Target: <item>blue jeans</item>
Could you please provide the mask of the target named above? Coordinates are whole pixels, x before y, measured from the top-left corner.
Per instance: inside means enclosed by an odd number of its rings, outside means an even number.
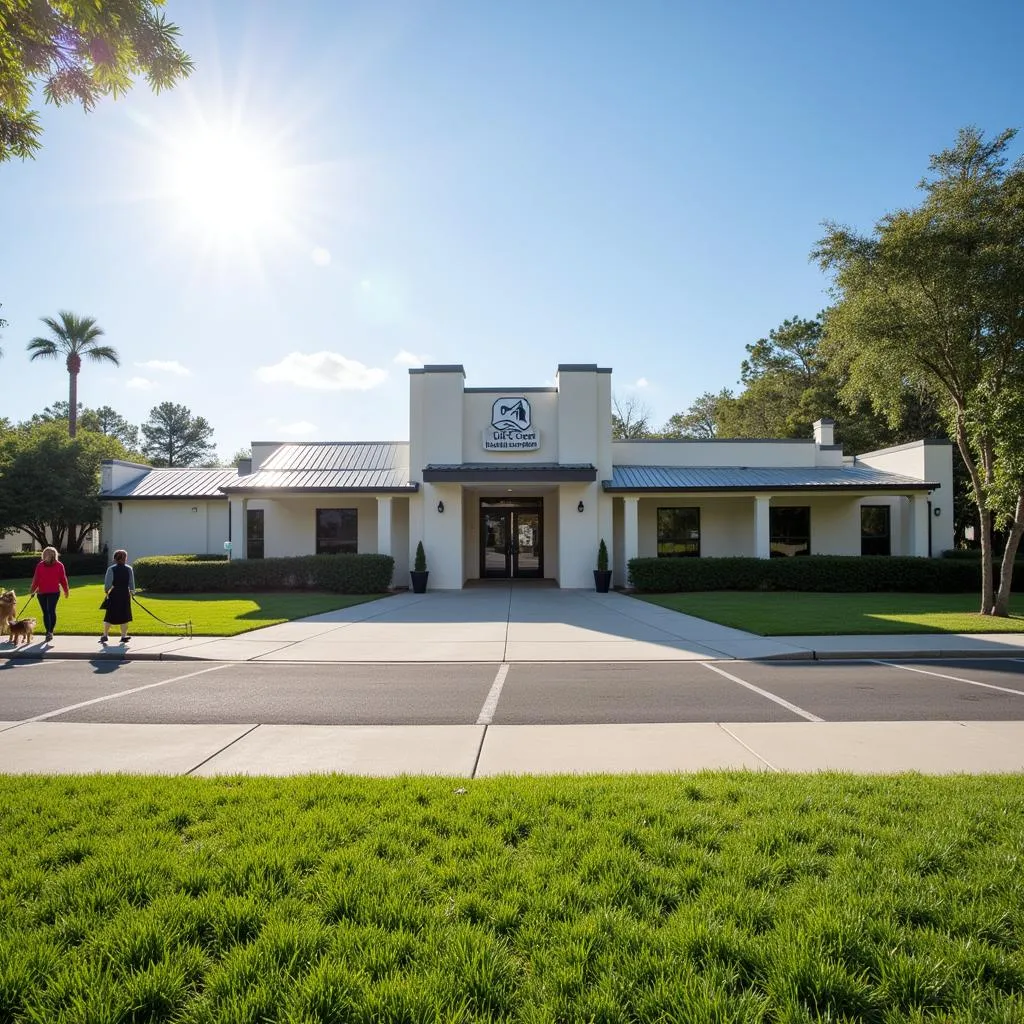
[[[47,633],[54,633],[57,619],[56,614],[56,607],[60,595],[58,591],[53,593],[38,593],[37,597],[43,616],[44,628]]]

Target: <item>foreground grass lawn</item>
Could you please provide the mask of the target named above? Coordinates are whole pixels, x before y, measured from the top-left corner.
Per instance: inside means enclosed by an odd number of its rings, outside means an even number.
[[[229,636],[311,615],[347,607],[376,599],[382,595],[344,595],[321,592],[292,592],[245,594],[203,594],[166,596],[152,595],[140,590],[137,596],[153,614],[171,623],[183,623],[191,619],[194,635]],[[58,634],[101,634],[103,613],[99,608],[103,595],[102,576],[85,576],[70,579],[71,595],[66,601],[62,596],[58,604]],[[134,604],[130,632],[135,635],[177,635],[180,631],[160,623]],[[29,580],[10,583],[19,595],[19,607],[23,607],[27,597]],[[34,600],[27,613],[42,622],[38,603]],[[110,634],[118,635],[116,626]]]
[[[88,1024],[147,1021],[211,1024],[476,1021],[727,1022],[960,1022],[1021,1024],[1024,1008],[1024,778],[796,776],[709,773],[680,777],[363,780],[328,776],[287,780],[0,777],[0,1020]]]
[[[1007,619],[978,616],[979,595],[972,594],[832,593],[719,591],[667,594],[637,594],[639,599],[712,621],[766,636],[789,635],[944,633],[1003,633],[1024,631],[1024,616],[1014,615]]]

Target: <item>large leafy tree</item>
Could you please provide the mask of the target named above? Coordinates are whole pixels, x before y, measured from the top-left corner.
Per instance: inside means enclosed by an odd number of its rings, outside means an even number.
[[[35,337],[27,346],[31,359],[64,357],[69,377],[68,432],[72,438],[76,436],[78,411],[77,392],[77,383],[83,356],[97,362],[109,362],[119,366],[119,359],[116,350],[111,346],[100,344],[98,340],[105,334],[92,317],[80,317],[68,311],[60,311],[58,318],[45,317],[41,320],[51,331],[51,337]]]
[[[61,421],[27,425],[0,433],[0,476],[4,479],[0,492],[0,533],[25,530],[42,546],[52,545],[61,551],[78,552],[87,533],[100,525],[101,507],[98,497],[101,459],[125,458],[130,455],[116,439],[84,430],[72,439]]]
[[[37,112],[31,108],[35,89],[41,85],[45,100],[58,106],[78,101],[87,112],[104,96],[118,97],[128,91],[138,76],[144,76],[155,91],[170,87],[190,74],[194,65],[178,44],[179,28],[165,20],[162,13],[163,0],[0,0],[0,162],[16,157],[31,158],[40,147],[41,129]]]
[[[670,417],[660,435],[669,439],[712,439],[720,435],[726,407],[736,401],[733,393],[728,389],[723,388],[719,393],[705,392],[696,399],[685,413],[677,413]]]
[[[947,421],[969,475],[981,526],[982,570],[981,614],[1008,615],[1014,556],[1024,524],[1024,478],[1019,454],[1024,397],[1024,165],[1020,160],[1008,168],[1007,150],[1016,132],[1009,130],[990,140],[974,127],[961,130],[954,146],[931,158],[930,175],[919,184],[925,196],[919,206],[884,215],[869,236],[832,224],[814,252],[822,267],[833,272],[836,304],[826,319],[828,359],[845,369],[848,398],[869,397],[875,408],[893,417],[907,388],[924,390],[935,399]],[[992,552],[993,518],[1010,527],[996,591]]]
[[[144,437],[143,452],[157,467],[196,466],[214,454],[213,427],[202,416],[193,416],[187,406],[170,402],[164,402],[150,410],[149,420],[140,427]]]

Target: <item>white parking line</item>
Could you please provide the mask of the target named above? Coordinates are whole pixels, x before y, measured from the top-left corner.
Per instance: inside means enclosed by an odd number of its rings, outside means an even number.
[[[491,724],[500,696],[504,682],[510,667],[509,663],[503,663],[499,667],[495,678],[477,720],[476,725],[487,725]]]
[[[240,663],[225,663],[157,682],[106,695],[85,701],[19,721],[0,731],[5,732],[23,725],[44,720],[86,707],[165,685],[203,674],[234,666]]]
[[[749,683],[709,662],[698,662],[704,667],[719,674],[733,682],[738,684],[786,708],[801,717],[812,722],[824,722],[824,719],[809,712],[776,695],[753,684]]]
[[[968,679],[961,677],[950,675],[893,662],[877,659],[872,659],[875,663],[940,678],[1007,693],[1024,696],[1024,691]]]

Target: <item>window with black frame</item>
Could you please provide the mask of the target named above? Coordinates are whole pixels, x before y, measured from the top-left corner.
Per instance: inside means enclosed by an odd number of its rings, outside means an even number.
[[[352,508],[316,509],[316,554],[357,553],[357,510]]]
[[[657,557],[700,557],[700,509],[696,507],[665,507],[657,509]]]
[[[890,514],[890,507],[886,505],[861,505],[861,554],[887,556],[891,555]]]
[[[251,559],[264,559],[264,509],[246,509],[246,558]]]
[[[810,555],[810,508],[806,506],[779,506],[770,508],[769,513],[770,543],[770,557],[789,557]]]

